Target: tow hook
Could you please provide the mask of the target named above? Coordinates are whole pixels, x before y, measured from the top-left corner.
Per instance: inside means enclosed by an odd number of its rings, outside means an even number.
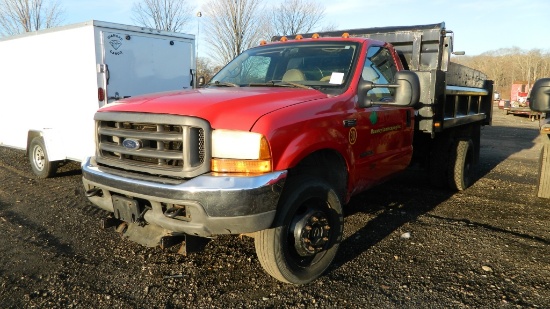
[[[185,211],[186,211],[185,207],[174,207],[167,209],[164,213],[165,217],[174,218],[180,216],[184,216],[186,215]]]
[[[86,197],[101,196],[103,195],[102,190],[99,188],[95,187],[91,189],[86,191],[85,194]]]

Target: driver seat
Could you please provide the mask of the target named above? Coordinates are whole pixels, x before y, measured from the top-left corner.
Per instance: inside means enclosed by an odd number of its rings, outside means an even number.
[[[282,78],[282,81],[302,81],[306,80],[303,72],[297,69],[291,69],[287,71],[286,71]]]

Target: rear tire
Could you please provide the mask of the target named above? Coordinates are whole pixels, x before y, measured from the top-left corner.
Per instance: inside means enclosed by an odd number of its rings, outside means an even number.
[[[474,155],[473,154],[474,149],[473,142],[469,139],[467,140],[459,140],[454,143],[451,149],[451,153],[448,170],[448,179],[450,189],[461,191],[464,190],[470,186],[472,181],[472,169]]]
[[[32,168],[33,173],[39,178],[47,178],[51,177],[56,173],[58,165],[58,161],[50,161],[47,154],[45,144],[42,137],[34,137],[31,142],[28,153],[29,158],[29,162]]]
[[[295,284],[303,284],[311,282],[323,274],[334,259],[343,235],[343,223],[342,204],[335,191],[325,182],[314,177],[301,175],[287,181],[283,194],[280,200],[273,228],[257,232],[255,236],[255,248],[260,263],[266,272],[275,278],[283,282]]]
[[[539,177],[537,187],[537,196],[540,198],[550,198],[550,144],[544,144],[541,150],[539,161]]]

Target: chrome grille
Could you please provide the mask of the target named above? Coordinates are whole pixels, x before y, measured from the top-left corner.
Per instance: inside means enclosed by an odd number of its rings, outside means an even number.
[[[206,172],[210,169],[210,142],[206,137],[211,136],[208,122],[202,119],[182,116],[133,113],[115,113],[99,112],[95,115],[97,138],[97,152],[96,159],[98,163],[131,171],[182,178],[190,178]]]

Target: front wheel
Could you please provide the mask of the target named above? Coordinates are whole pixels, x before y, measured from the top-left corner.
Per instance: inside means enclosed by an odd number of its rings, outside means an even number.
[[[47,154],[45,144],[42,137],[34,137],[31,142],[28,153],[29,157],[29,161],[33,172],[37,177],[42,178],[47,178],[51,177],[56,173],[58,165],[56,161],[50,162]]]
[[[312,281],[321,276],[334,259],[343,234],[343,215],[341,202],[335,191],[325,182],[319,179],[307,176],[298,176],[288,181],[280,201],[277,215],[273,228],[257,232],[255,236],[255,246],[259,261],[266,272],[275,278],[283,282],[295,284],[304,284]]]

